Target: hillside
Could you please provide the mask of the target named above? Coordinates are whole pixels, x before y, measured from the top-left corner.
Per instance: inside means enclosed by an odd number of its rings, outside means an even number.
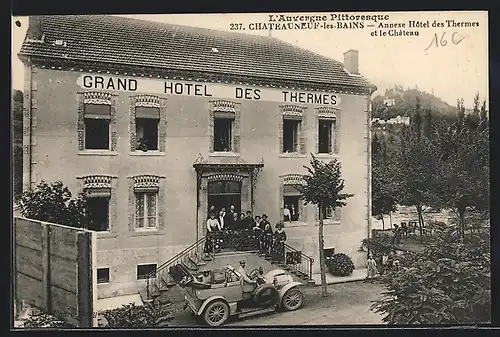
[[[386,90],[384,94],[373,97],[372,102],[372,118],[381,118],[386,120],[398,116],[410,116],[416,103],[418,96],[422,108],[425,109],[429,108],[434,118],[453,118],[456,114],[456,108],[450,105],[439,98],[431,94],[416,88],[410,89],[405,89],[401,86],[395,86],[394,88]],[[385,106],[384,101],[387,99],[395,99],[395,104],[391,106]]]

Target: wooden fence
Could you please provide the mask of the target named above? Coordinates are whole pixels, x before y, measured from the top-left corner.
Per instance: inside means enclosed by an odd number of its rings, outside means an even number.
[[[61,225],[43,222],[19,217],[14,217],[14,269],[13,274],[14,298],[17,303],[23,302],[40,309],[78,327],[94,327],[93,307],[97,296],[96,291],[96,276],[93,268],[96,255],[96,241],[95,232]]]

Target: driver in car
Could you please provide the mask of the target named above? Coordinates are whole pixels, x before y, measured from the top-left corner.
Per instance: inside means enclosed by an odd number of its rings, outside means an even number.
[[[246,262],[242,260],[242,261],[239,262],[240,265],[238,269],[237,270],[238,273],[242,275],[244,282],[255,285],[256,283],[257,285],[257,281],[250,279],[245,269],[246,263]]]

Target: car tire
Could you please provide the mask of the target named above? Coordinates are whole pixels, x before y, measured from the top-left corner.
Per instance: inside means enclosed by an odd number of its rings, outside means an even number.
[[[202,316],[205,323],[206,324],[213,327],[217,327],[225,323],[229,316],[229,307],[224,301],[216,300],[207,305],[204,311]]]
[[[301,291],[297,287],[289,289],[282,298],[281,305],[284,311],[294,311],[302,307],[303,303],[303,295]]]

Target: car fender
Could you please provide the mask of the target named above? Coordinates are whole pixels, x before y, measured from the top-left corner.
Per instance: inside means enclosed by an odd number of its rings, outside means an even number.
[[[222,296],[218,295],[214,295],[205,300],[201,306],[197,313],[198,316],[202,314],[207,305],[211,302],[215,300],[221,300],[227,303],[226,299]]]
[[[279,291],[279,297],[280,301],[286,292],[290,289],[304,284],[296,281],[294,282],[289,283],[282,287]]]

